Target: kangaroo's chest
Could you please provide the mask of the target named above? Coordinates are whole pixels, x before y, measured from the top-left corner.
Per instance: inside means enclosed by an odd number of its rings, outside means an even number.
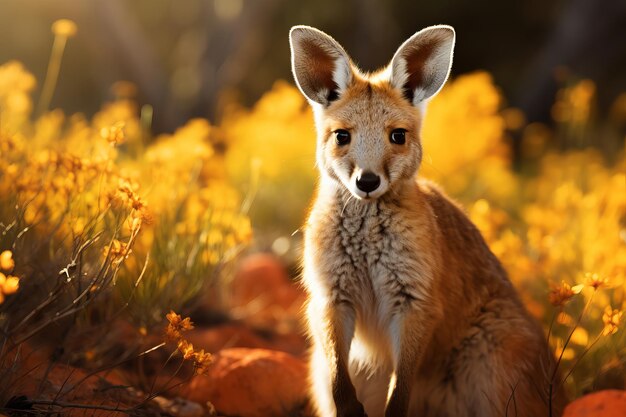
[[[432,241],[432,227],[424,217],[407,209],[377,201],[369,204],[337,205],[318,204],[311,213],[305,235],[305,265],[303,278],[313,302],[318,301],[336,306],[349,306],[355,313],[355,346],[370,346],[362,352],[380,351],[384,357],[389,348],[394,318],[399,317],[408,309],[418,309],[428,301],[434,280]]]
[[[406,213],[393,206],[388,206],[379,201],[367,205],[363,204],[345,208],[324,225],[319,232],[328,238],[322,240],[322,246],[318,252],[318,259],[321,273],[319,278],[330,291],[331,298],[341,302],[348,302],[360,310],[367,312],[379,312],[386,315],[407,302],[421,298],[421,284],[424,267],[423,256],[419,249],[419,225]]]
[[[392,216],[379,209],[375,210],[370,209],[358,213],[361,215],[346,215],[338,220],[336,224],[331,226],[338,244],[332,249],[338,258],[343,258],[343,262],[349,262],[352,266],[356,278],[372,281],[384,280],[380,270],[382,266],[393,263],[393,251],[391,244],[394,239],[402,239],[406,237],[396,235],[391,225]]]

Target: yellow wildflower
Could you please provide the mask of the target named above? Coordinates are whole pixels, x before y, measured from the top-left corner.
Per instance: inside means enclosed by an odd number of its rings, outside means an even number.
[[[5,295],[9,295],[15,293],[19,288],[19,278],[18,278],[14,276],[8,276],[2,286],[2,290]]]
[[[184,319],[178,314],[171,310],[166,316],[169,323],[167,330],[167,335],[172,339],[179,338],[182,332],[193,329],[194,327],[189,317]]]
[[[4,302],[5,295],[9,295],[15,293],[19,288],[19,278],[12,276],[6,276],[0,272],[0,304]]]
[[[77,27],[75,23],[68,19],[59,19],[53,23],[52,27],[52,31],[55,35],[60,36],[67,37],[71,37],[75,35],[77,31]]]
[[[184,319],[178,314],[171,310],[166,316],[170,324],[175,327],[179,328],[182,330],[189,330],[195,328],[191,322],[190,318],[188,317]]]
[[[167,314],[166,315],[166,319],[168,320],[171,325],[177,325],[182,321],[182,317],[178,314],[173,311],[171,311]]]
[[[602,276],[596,273],[586,273],[585,275],[586,281],[586,285],[587,285],[596,289],[607,286],[609,281],[608,278]]]
[[[193,344],[189,343],[187,340],[181,339],[178,343],[177,349],[182,353],[185,360],[186,360],[190,359],[194,357],[194,349]]]
[[[0,269],[10,272],[14,267],[15,265],[12,252],[8,250],[6,250],[1,253],[0,254]]]
[[[145,209],[146,205],[144,201],[139,197],[135,195],[133,195],[133,196],[130,201],[131,201],[131,206],[134,210],[141,211]]]
[[[617,332],[621,317],[623,312],[616,309],[612,309],[611,306],[606,306],[603,316],[604,327],[602,333],[605,336],[614,334]]]
[[[125,137],[124,126],[125,126],[124,122],[117,122],[111,126],[100,129],[100,135],[105,139],[113,146],[124,143]]]
[[[559,286],[553,284],[548,296],[549,301],[552,305],[557,307],[561,307],[567,303],[573,296],[579,293],[582,289],[584,285],[577,285],[573,287],[563,281]]]
[[[165,337],[167,341],[178,341],[181,337],[182,339],[182,334],[176,328],[171,325],[168,325],[166,332]]]
[[[138,189],[138,185],[135,183],[127,179],[119,179],[118,188],[119,194],[122,200],[130,203],[131,208],[138,211],[144,211],[147,207],[143,199],[136,194],[136,190]]]
[[[130,199],[135,194],[135,190],[139,187],[138,186],[137,184],[128,179],[122,178],[120,178],[118,182],[118,189],[120,193],[124,194]]]
[[[169,323],[166,332],[166,339],[175,342],[177,347],[176,349],[183,355],[184,360],[188,360],[193,359],[195,371],[202,375],[207,372],[209,364],[211,363],[212,357],[210,353],[206,353],[203,349],[199,351],[195,351],[193,344],[189,342],[182,336],[182,332],[195,328],[194,327],[189,317],[184,319],[178,314],[171,310],[166,316]]]
[[[142,217],[140,216],[136,216],[134,212],[133,214],[128,220],[128,225],[131,232],[134,232],[141,228],[142,222]]]
[[[210,365],[212,361],[212,355],[209,353],[205,353],[204,348],[198,352],[194,352],[194,360],[196,371],[200,374],[206,374]]]
[[[105,257],[109,256],[114,264],[118,264],[122,262],[131,252],[129,248],[127,243],[114,239],[109,246],[105,247],[103,250]]]

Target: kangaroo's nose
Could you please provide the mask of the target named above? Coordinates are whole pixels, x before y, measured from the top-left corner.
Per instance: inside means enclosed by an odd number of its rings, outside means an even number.
[[[371,172],[365,172],[360,175],[356,180],[357,188],[364,192],[368,193],[373,191],[377,189],[381,182],[379,176]]]

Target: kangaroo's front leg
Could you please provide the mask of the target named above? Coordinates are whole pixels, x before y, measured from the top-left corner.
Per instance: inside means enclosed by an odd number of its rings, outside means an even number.
[[[392,344],[395,366],[395,371],[392,378],[390,390],[391,394],[388,401],[384,417],[407,417],[410,397],[425,345],[430,338],[434,321],[433,315],[412,305],[407,305],[403,310],[395,315],[392,322]]]
[[[313,334],[314,351],[311,366],[314,399],[317,403],[319,416],[327,417],[335,415],[335,408],[337,417],[365,417],[364,408],[357,398],[355,389],[349,377],[348,366],[349,351],[355,328],[355,310],[350,304],[344,302],[337,304],[322,303],[312,300],[307,311]],[[330,384],[330,392],[328,392],[328,384]],[[331,398],[327,398],[330,394]]]

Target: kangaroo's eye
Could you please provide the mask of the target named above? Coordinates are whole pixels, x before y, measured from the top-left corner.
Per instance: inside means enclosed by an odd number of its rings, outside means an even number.
[[[334,131],[335,136],[335,140],[337,144],[337,145],[342,146],[346,145],[351,142],[350,141],[350,134],[347,130],[341,129]]]
[[[390,140],[392,143],[400,145],[405,144],[406,140],[405,135],[407,130],[403,129],[395,129],[391,132],[390,136]]]

